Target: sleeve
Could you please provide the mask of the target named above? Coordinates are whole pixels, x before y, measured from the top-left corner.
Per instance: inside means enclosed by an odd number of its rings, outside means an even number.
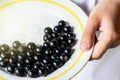
[[[79,6],[79,7],[83,9],[84,13],[85,12],[88,16],[92,10],[99,1],[100,0],[70,0],[75,3]]]

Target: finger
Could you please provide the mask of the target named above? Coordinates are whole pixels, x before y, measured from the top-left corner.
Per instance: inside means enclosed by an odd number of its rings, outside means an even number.
[[[95,46],[93,50],[93,53],[91,57],[92,60],[99,59],[102,57],[109,47],[110,45],[111,40],[110,39],[106,39],[104,38],[103,40],[99,41],[95,44]]]
[[[99,18],[98,20],[97,16],[93,15],[95,16],[90,16],[87,23],[85,30],[83,33],[80,44],[80,49],[84,50],[85,51],[90,49],[93,44],[96,31],[99,25]]]
[[[116,42],[109,48],[113,48],[118,46],[119,44],[120,46],[120,40]]]

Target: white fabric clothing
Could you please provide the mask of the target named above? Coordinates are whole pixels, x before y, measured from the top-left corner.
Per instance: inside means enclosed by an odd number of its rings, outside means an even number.
[[[99,60],[97,60],[89,62],[88,63],[82,71],[74,78],[71,80],[120,80],[120,46],[117,47],[112,49],[110,49],[108,50],[103,57]],[[96,0],[71,0],[78,5],[89,15],[89,14],[94,7],[95,5],[98,1]]]
[[[97,1],[95,0],[70,0],[72,1],[82,8],[88,16],[88,14],[89,14],[94,7]]]

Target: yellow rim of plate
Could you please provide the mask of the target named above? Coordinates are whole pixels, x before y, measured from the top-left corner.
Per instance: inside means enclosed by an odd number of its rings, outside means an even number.
[[[62,8],[71,14],[76,20],[78,22],[82,32],[84,31],[84,27],[81,21],[75,13],[70,9],[62,4],[61,4],[57,2],[54,1],[56,0],[14,0],[14,1],[6,3],[5,5],[0,6],[0,10],[4,9],[4,8],[8,7],[17,3],[30,1],[34,1],[43,2],[50,3]],[[82,50],[76,59],[73,64],[69,65],[71,66],[69,67],[65,70],[60,73],[59,73],[56,75],[48,79],[51,80],[56,80],[63,76],[75,67],[76,64],[80,62],[80,60],[84,53]],[[8,80],[2,77],[0,77],[0,80]]]

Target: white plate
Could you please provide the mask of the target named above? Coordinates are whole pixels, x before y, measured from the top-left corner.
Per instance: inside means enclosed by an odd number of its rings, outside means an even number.
[[[62,1],[64,0],[15,0],[0,6],[0,44],[6,43],[10,45],[11,45],[12,41],[17,40],[19,40],[26,43],[31,41],[36,43],[38,44],[42,44],[43,42],[42,37],[44,33],[44,28],[47,26],[53,27],[58,24],[56,23],[60,20],[64,20],[74,27],[74,32],[76,33],[76,37],[78,41],[76,45],[74,47],[75,51],[70,60],[62,67],[52,73],[46,77],[41,77],[33,79],[31,78],[26,78],[14,76],[4,72],[1,69],[0,72],[0,76],[1,78],[5,78],[7,80],[66,80],[70,79],[78,73],[85,65],[89,59],[91,54],[91,50],[87,52],[84,52],[79,49],[79,47],[81,36],[84,30],[84,26],[85,26],[87,20],[87,16],[85,14],[80,8],[70,1],[66,0]]]

